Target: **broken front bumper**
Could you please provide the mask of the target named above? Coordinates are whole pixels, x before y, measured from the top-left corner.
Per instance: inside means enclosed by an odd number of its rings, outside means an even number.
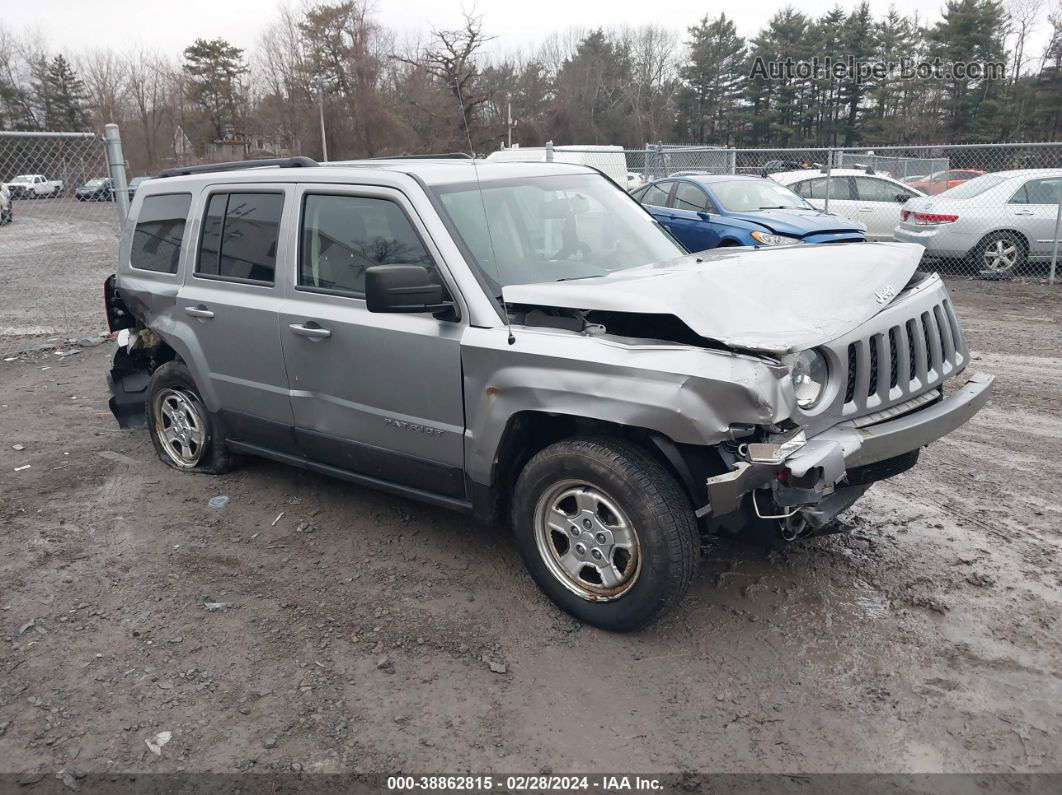
[[[900,417],[861,427],[852,422],[841,423],[807,440],[801,438],[783,445],[748,445],[750,449],[776,447],[779,455],[772,461],[766,449],[754,450],[731,471],[706,480],[712,516],[723,516],[738,509],[744,496],[758,488],[769,486],[775,490],[774,503],[783,507],[804,506],[805,514],[815,525],[824,524],[851,505],[868,488],[866,480],[857,486],[844,484],[847,471],[910,454],[960,427],[982,408],[990,396],[994,376],[984,373],[974,373],[963,387],[949,397]]]

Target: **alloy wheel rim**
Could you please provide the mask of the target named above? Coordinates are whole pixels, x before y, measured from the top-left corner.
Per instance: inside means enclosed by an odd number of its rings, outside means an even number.
[[[534,524],[537,548],[550,573],[571,592],[588,601],[600,602],[614,600],[628,592],[637,581],[641,565],[640,543],[635,527],[626,514],[611,497],[594,485],[579,480],[566,480],[555,484],[543,493],[536,506]]]
[[[173,389],[163,389],[156,395],[154,409],[156,434],[165,453],[180,468],[194,468],[203,455],[206,433],[205,420],[201,414],[197,400],[188,393]]]
[[[983,254],[983,258],[986,266],[990,270],[998,272],[1010,270],[1016,264],[1018,251],[1015,243],[1004,238],[1000,238],[988,244]]]

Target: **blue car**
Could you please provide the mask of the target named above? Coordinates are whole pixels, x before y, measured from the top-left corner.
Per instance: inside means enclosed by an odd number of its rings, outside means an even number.
[[[638,201],[691,252],[726,246],[768,246],[799,243],[865,242],[866,226],[862,223],[817,209],[790,189],[764,177],[737,175],[695,175],[661,179],[634,191],[631,195]]]

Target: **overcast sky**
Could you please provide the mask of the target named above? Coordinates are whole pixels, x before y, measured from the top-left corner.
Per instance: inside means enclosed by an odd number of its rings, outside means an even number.
[[[12,30],[39,29],[54,48],[78,50],[86,46],[109,44],[122,50],[140,47],[176,55],[196,38],[222,37],[246,49],[254,48],[263,29],[274,19],[281,3],[274,0],[0,0],[0,23]],[[476,9],[484,15],[486,31],[498,37],[493,47],[504,53],[524,48],[554,31],[577,27],[659,24],[683,30],[706,13],[718,14],[720,5],[669,0],[477,0]],[[440,4],[437,0],[375,0],[376,15],[381,22],[402,34],[426,33],[431,25],[444,28],[460,23],[461,3]],[[753,35],[776,10],[786,5],[786,0],[745,0],[737,5],[724,8],[745,36]],[[936,20],[944,4],[919,0],[869,0],[875,16],[882,16],[892,4],[906,15],[918,11],[923,19]],[[1047,0],[1032,51],[1039,56],[1047,38]],[[825,4],[806,8],[809,14],[821,13]],[[841,7],[852,8],[857,0],[846,0]]]

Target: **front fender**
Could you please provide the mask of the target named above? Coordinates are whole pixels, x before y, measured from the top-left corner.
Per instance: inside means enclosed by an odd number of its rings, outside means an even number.
[[[731,437],[731,425],[773,424],[789,417],[793,410],[788,370],[780,364],[740,354],[648,340],[629,340],[549,329],[514,328],[515,344],[508,345],[506,328],[469,328],[461,341],[466,420],[465,457],[469,475],[475,482],[489,484],[499,445],[512,416],[528,411],[596,420],[658,432],[677,443],[714,445]]]

